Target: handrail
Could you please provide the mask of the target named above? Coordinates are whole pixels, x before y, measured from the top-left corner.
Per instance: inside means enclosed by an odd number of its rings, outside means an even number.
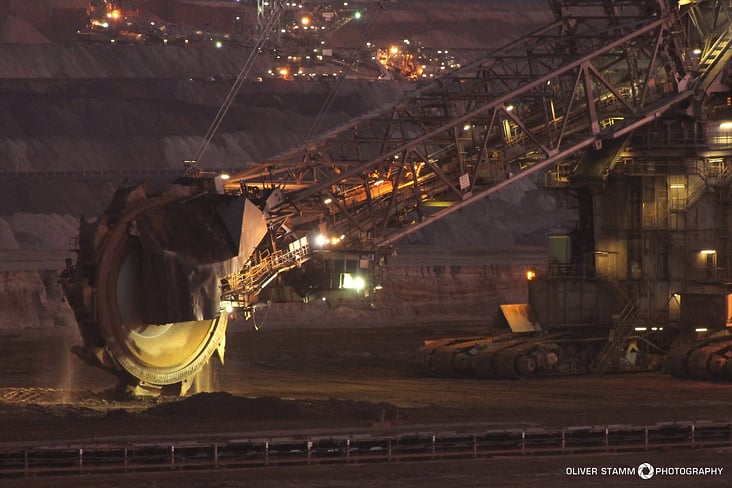
[[[181,469],[245,468],[263,466],[314,465],[325,463],[340,463],[422,461],[536,455],[576,455],[589,453],[636,452],[653,450],[718,448],[732,446],[732,422],[695,422],[689,421],[640,426],[618,424],[556,428],[524,428],[487,430],[476,425],[464,427],[462,431],[437,431],[429,429],[406,432],[303,434],[275,437],[249,437],[245,434],[174,439],[146,438],[133,441],[117,440],[102,440],[0,444],[0,478],[46,475],[73,475],[97,473],[120,473],[136,471],[159,472]]]

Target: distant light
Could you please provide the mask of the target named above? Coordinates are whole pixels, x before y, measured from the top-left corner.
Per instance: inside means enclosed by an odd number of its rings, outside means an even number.
[[[305,16],[301,18],[301,21],[300,21],[303,26],[307,26],[310,24],[310,20],[309,17]]]
[[[217,48],[221,48],[223,44],[222,43],[221,41],[216,41],[215,45]]]
[[[732,121],[727,121],[720,123],[719,129],[726,130],[732,129]]]
[[[230,179],[230,175],[225,173],[222,173],[220,176],[220,177],[222,180],[226,180]]]
[[[671,184],[669,187],[669,188],[674,189],[681,189],[686,188],[686,185],[684,184]]]
[[[469,131],[471,127],[470,124],[465,124],[463,128],[464,131]]]
[[[695,332],[699,333],[702,332],[708,332],[708,328],[697,328],[696,327]]]
[[[315,241],[316,245],[322,247],[328,244],[329,240],[326,236],[322,234],[318,234],[315,239]]]
[[[716,254],[716,250],[709,249],[705,249],[700,251],[700,254],[705,255],[711,255]]]
[[[513,105],[509,105],[505,107],[505,109],[508,113],[509,112],[513,111],[515,107]]]
[[[647,327],[635,327],[634,331],[647,331]]]
[[[394,46],[390,47],[390,53],[393,54],[398,54],[399,52],[399,48],[397,46]]]
[[[327,205],[331,203],[332,203],[332,199],[331,198],[327,198],[323,200],[323,203]]]
[[[703,51],[699,48],[695,48],[693,51],[693,54],[698,55],[700,55],[702,52]]]
[[[361,19],[362,15],[360,11],[356,11],[354,14],[354,18],[357,20]]]
[[[536,278],[536,273],[532,270],[528,270],[526,273],[526,279],[530,281]]]

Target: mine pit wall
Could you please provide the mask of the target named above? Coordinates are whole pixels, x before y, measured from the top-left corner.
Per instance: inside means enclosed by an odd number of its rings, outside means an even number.
[[[426,265],[385,266],[382,276],[383,289],[366,298],[353,300],[274,303],[256,312],[254,319],[258,326],[268,329],[303,327],[323,328],[412,326],[418,327],[438,324],[442,327],[454,327],[458,331],[463,327],[498,330],[505,326],[500,317],[499,305],[505,303],[527,303],[526,266],[508,263],[490,263],[464,266]],[[0,330],[31,328],[76,328],[76,322],[58,283],[59,271],[55,270],[37,271],[0,271]],[[254,325],[250,322],[235,321],[232,327]]]
[[[59,275],[56,270],[44,270],[40,271],[0,271],[0,330],[8,330],[32,328],[75,327],[76,323],[72,312],[65,300],[58,282]]]

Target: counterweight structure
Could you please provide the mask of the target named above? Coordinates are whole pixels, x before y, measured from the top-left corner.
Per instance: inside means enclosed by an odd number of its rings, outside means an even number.
[[[525,177],[543,175],[548,186],[564,188],[576,195],[580,210],[580,224],[573,232],[550,239],[550,260],[546,271],[530,284],[530,304],[543,327],[598,325],[614,332],[595,357],[590,369],[601,372],[614,365],[614,359],[638,327],[694,326],[673,303],[720,299],[726,304],[722,276],[728,253],[725,216],[730,150],[725,117],[730,98],[727,73],[730,17],[724,1],[604,1],[551,1],[557,21],[451,73],[397,101],[358,118],[275,158],[254,164],[226,181],[226,193],[237,194],[262,213],[249,218],[266,222],[267,237],[252,249],[252,237],[230,235],[242,267],[217,270],[222,305],[251,310],[265,285],[282,272],[329,253],[355,253],[360,268],[368,268],[392,243]],[[135,353],[135,346],[108,347],[121,342],[104,322],[96,303],[81,298],[100,293],[100,281],[93,278],[106,251],[101,237],[93,251],[79,250],[87,263],[67,287],[96,342],[86,341],[86,356],[101,358],[133,383],[143,381],[154,388],[182,382],[180,376],[140,375],[161,368],[184,369],[189,384],[199,368],[171,354],[166,365]],[[172,330],[181,329],[176,320],[142,318],[143,328],[157,330],[163,321]],[[207,359],[217,347],[202,347],[195,364]],[[132,234],[136,219],[121,220],[127,230],[110,231]],[[155,348],[167,349],[165,334],[155,335]],[[223,315],[209,312],[197,320],[215,320]],[[206,192],[199,187],[181,201]],[[133,356],[133,367],[118,359]],[[727,324],[716,319],[708,327]]]

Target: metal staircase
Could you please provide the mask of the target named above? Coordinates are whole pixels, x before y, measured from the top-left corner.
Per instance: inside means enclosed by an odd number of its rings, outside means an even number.
[[[257,254],[238,272],[228,276],[224,283],[222,291],[222,300],[233,302],[236,306],[245,308],[250,305],[254,297],[279,274],[302,264],[311,256],[309,243],[305,240],[295,246],[291,246],[289,250],[265,251]]]
[[[608,342],[600,354],[594,366],[594,373],[599,374],[605,373],[612,364],[614,358],[617,358],[621,354],[627,340],[635,333],[635,329],[640,322],[641,317],[640,310],[637,299],[629,295],[619,282],[607,278],[604,282],[615,298],[619,300],[619,303],[625,303],[625,306],[619,314],[613,317],[614,326],[611,330]]]

